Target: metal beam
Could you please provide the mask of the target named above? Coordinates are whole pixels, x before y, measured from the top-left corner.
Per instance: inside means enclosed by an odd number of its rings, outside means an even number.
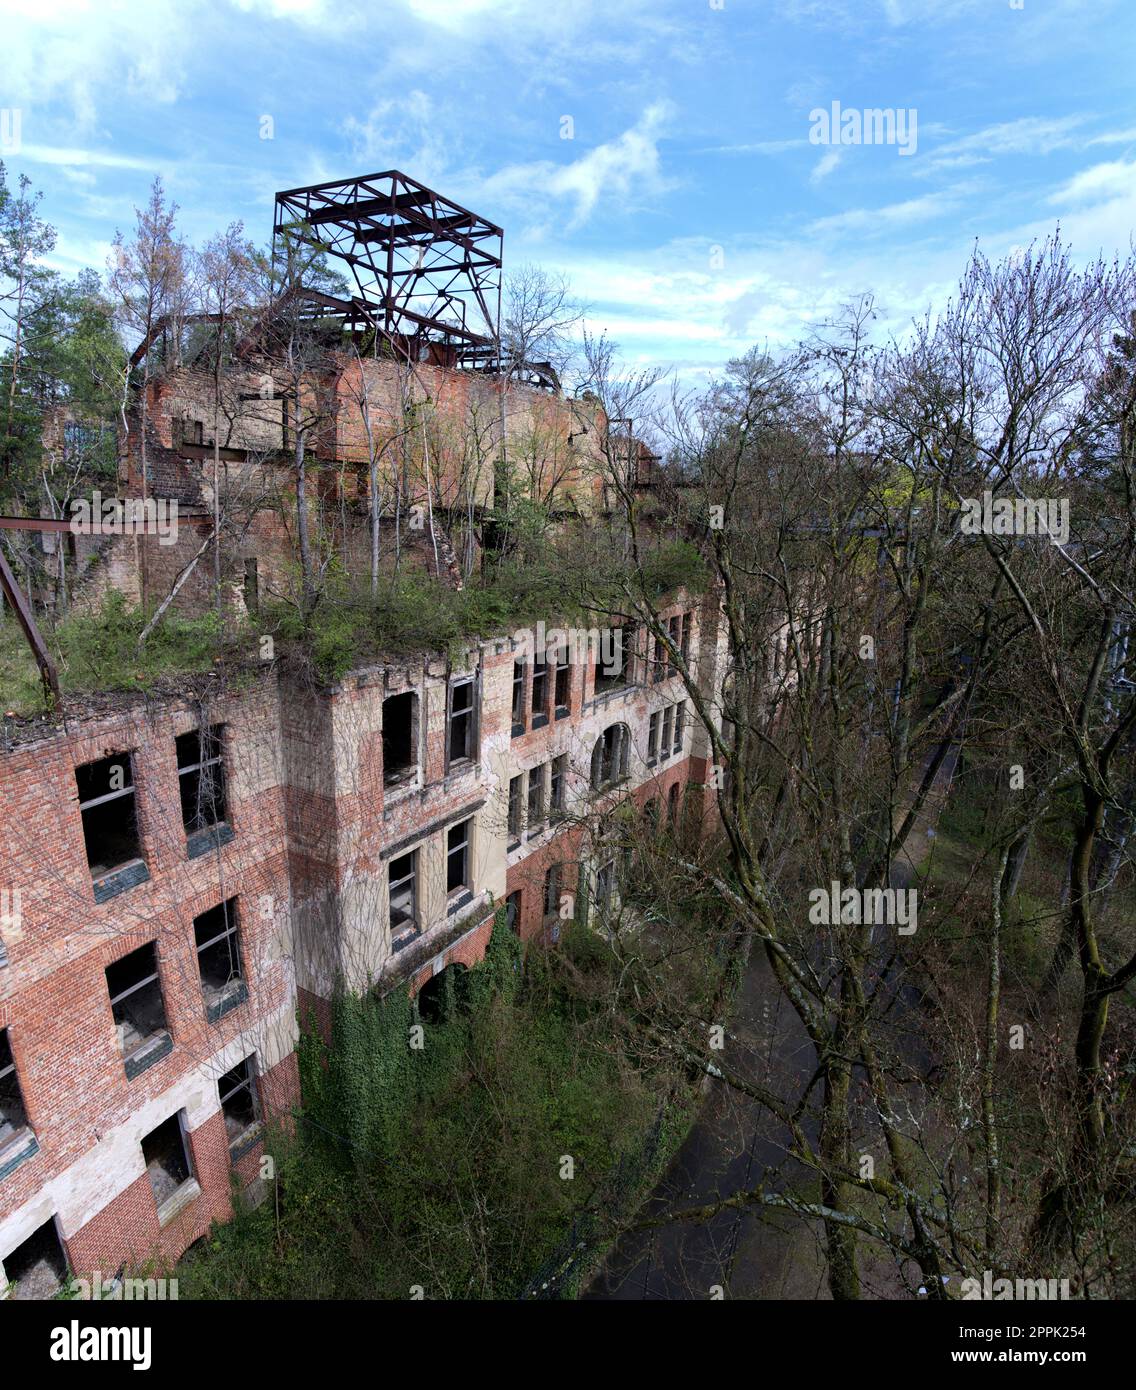
[[[62,700],[56,668],[36,624],[31,608],[8,563],[2,547],[0,547],[0,588],[16,613],[17,618],[35,657],[42,678],[49,707],[61,708]]]

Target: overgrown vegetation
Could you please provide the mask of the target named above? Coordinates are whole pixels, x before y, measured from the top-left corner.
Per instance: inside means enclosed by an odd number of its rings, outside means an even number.
[[[651,1173],[634,1165],[648,1134],[660,1124],[672,1145],[686,1124],[691,1088],[675,1070],[633,1063],[613,1041],[597,981],[612,965],[603,942],[582,928],[567,933],[557,954],[530,947],[522,968],[521,947],[501,913],[484,963],[446,982],[442,1018],[429,1022],[402,991],[382,999],[341,996],[335,1003],[331,1046],[307,1030],[299,1052],[305,1107],[295,1136],[272,1141],[278,1176],[268,1200],[215,1231],[177,1270],[182,1298],[411,1298],[509,1298],[519,1296],[583,1214],[602,1220],[640,1197],[619,1175]],[[415,1026],[421,1027],[421,1048],[413,1047]]]

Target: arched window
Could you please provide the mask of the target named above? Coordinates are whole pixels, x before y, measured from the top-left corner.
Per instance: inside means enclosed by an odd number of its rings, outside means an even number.
[[[593,750],[591,766],[591,787],[598,790],[614,785],[628,775],[631,739],[629,730],[625,724],[619,723],[608,726],[597,741]]]

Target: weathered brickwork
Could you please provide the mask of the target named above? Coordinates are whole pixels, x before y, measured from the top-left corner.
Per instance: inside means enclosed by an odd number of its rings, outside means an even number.
[[[694,718],[685,687],[640,635],[629,643],[622,676],[597,692],[594,657],[571,663],[561,684],[551,666],[536,687],[526,635],[474,645],[464,653],[356,670],[330,691],[298,690],[268,667],[253,690],[190,702],[131,701],[0,753],[7,819],[0,886],[20,890],[19,921],[0,924],[8,964],[0,967],[0,1028],[6,1029],[36,1150],[6,1173],[0,1147],[0,1264],[46,1222],[54,1221],[74,1272],[114,1273],[126,1260],[168,1263],[230,1211],[232,1162],[218,1082],[250,1060],[261,1115],[286,1117],[299,1096],[294,1052],[298,1006],[326,1030],[335,987],[384,992],[405,982],[414,992],[449,964],[474,965],[484,954],[496,909],[517,893],[515,927],[524,939],[555,935],[542,896],[549,865],[562,865],[560,892],[593,894],[609,806],[630,797],[642,808],[654,798],[664,816],[676,805],[698,834],[712,802],[706,735]],[[109,758],[129,770],[139,839],[128,863],[92,877],[75,769]],[[169,1044],[138,1064],[113,1016],[107,967],[153,942]],[[185,734],[214,729],[224,770],[224,820],[201,831],[185,824],[179,788],[186,773]],[[678,634],[705,696],[714,702],[722,669],[716,605],[678,595],[661,617]],[[202,916],[235,899],[241,988],[227,984],[223,1009],[207,998],[199,953]],[[171,1208],[153,1189],[141,1143],[177,1116],[190,1174]],[[510,823],[510,783],[544,787],[530,822]],[[612,775],[596,788],[606,733],[623,729]],[[236,1158],[241,1182],[257,1180],[259,1148],[254,1144]],[[551,766],[557,758],[562,802],[552,807]],[[649,741],[670,711],[668,743]],[[673,719],[683,700],[687,714],[680,736]]]

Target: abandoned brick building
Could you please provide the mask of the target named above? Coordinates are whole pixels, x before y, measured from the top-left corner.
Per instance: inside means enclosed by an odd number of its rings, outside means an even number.
[[[602,927],[619,905],[625,850],[611,834],[613,805],[630,801],[645,816],[700,828],[713,805],[708,741],[677,670],[682,662],[712,705],[724,667],[717,597],[677,591],[657,609],[668,642],[633,624],[564,644],[536,629],[357,667],[329,686],[298,682],[271,661],[238,687],[204,677],[175,697],[108,696],[33,727],[7,730],[0,757],[6,808],[0,910],[0,1287],[16,1297],[48,1294],[64,1277],[174,1261],[231,1209],[234,1185],[259,1195],[264,1124],[300,1102],[295,1046],[301,1017],[324,1025],[335,988],[420,991],[482,958],[498,909],[523,939],[555,942],[567,915]],[[394,455],[375,467],[374,436],[416,433],[399,505],[425,522],[406,531],[407,555],[441,583],[461,583],[496,486],[494,461],[505,452],[528,468],[533,492],[576,517],[606,506],[602,414],[594,398],[565,398],[547,372],[530,370],[511,382],[458,360],[448,332],[401,341],[410,370],[393,355],[340,355],[283,391],[277,363],[258,350],[227,373],[219,409],[210,377],[188,362],[157,373],[133,412],[122,452],[120,494],[178,501],[190,517],[244,506],[242,526],[227,530],[223,569],[232,602],[254,610],[258,591],[294,584],[295,536],[274,498],[303,397],[320,398],[309,442],[316,486],[340,518],[335,541],[346,569],[367,572],[369,487],[388,483]],[[155,601],[188,572],[176,602],[188,610],[211,600],[209,560],[193,565],[204,531],[184,526],[172,547],[118,535],[89,548],[88,597],[108,585]],[[442,216],[419,184],[393,174],[351,190],[358,236],[371,236],[386,198],[388,240]],[[648,452],[629,438],[637,487],[652,464]],[[429,400],[429,428],[406,407]]]

